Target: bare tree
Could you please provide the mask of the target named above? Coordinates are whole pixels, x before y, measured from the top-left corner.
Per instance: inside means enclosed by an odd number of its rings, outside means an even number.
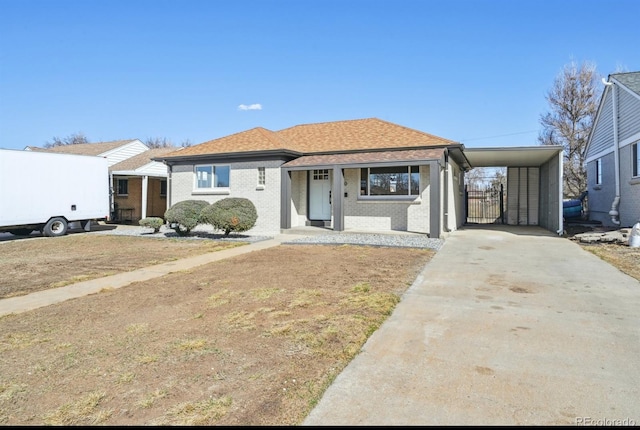
[[[184,148],[184,147],[188,147],[192,146],[192,144],[191,140],[187,138],[188,139],[186,139],[182,141],[180,146]]]
[[[158,137],[152,138],[150,137],[146,139],[144,143],[150,148],[165,148],[174,147],[174,145],[170,140],[165,137],[162,138]]]
[[[484,184],[486,176],[485,168],[480,167],[476,167],[466,172],[464,177],[466,185],[474,189],[478,188]]]
[[[87,137],[83,133],[79,132],[80,133],[75,133],[63,138],[53,137],[51,141],[47,141],[44,146],[46,148],[50,148],[58,146],[66,145],[83,144],[90,143]]]
[[[593,63],[588,62],[578,65],[573,61],[566,65],[555,79],[552,89],[548,91],[546,98],[549,103],[550,111],[540,116],[540,122],[543,128],[538,138],[539,143],[543,145],[561,145],[564,149],[564,178],[563,191],[565,198],[578,198],[587,187],[585,163],[585,150],[588,139],[596,114],[601,91],[597,83],[600,78]]]

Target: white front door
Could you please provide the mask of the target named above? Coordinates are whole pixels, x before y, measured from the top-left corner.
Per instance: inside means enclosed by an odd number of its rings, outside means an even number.
[[[331,220],[331,188],[330,169],[321,169],[319,170],[313,170],[310,177],[309,198],[309,220]]]

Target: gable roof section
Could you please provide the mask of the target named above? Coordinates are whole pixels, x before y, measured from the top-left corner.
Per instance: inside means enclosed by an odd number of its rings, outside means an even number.
[[[413,148],[458,145],[456,142],[375,118],[298,125],[275,132],[260,127],[210,141],[168,154],[162,158],[182,157],[266,151],[288,151],[303,154],[320,154],[357,151]]]
[[[611,74],[610,78],[614,79],[627,88],[640,96],[640,72],[631,72],[629,73],[625,73]]]
[[[62,145],[49,148],[27,147],[31,150],[62,153],[85,155],[91,155],[96,156],[125,145],[136,140],[137,139],[132,139],[128,140],[123,140],[104,142],[90,143],[84,144]]]
[[[157,163],[152,159],[176,151],[176,148],[170,147],[165,148],[153,148],[132,157],[124,160],[110,167],[109,170],[113,172],[124,171],[132,172],[140,169],[151,163]]]
[[[603,82],[606,84],[600,99],[598,108],[591,131],[590,132],[584,152],[587,163],[609,152],[613,151],[613,129],[612,92],[611,87],[603,78]],[[609,74],[608,81],[619,85],[635,97],[640,100],[640,72]]]

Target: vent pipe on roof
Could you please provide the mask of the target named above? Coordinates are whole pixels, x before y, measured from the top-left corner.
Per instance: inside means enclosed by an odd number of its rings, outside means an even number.
[[[607,86],[613,86],[612,91],[612,107],[613,113],[612,117],[613,125],[614,155],[615,190],[616,192],[609,214],[611,217],[611,222],[616,225],[620,225],[619,211],[618,211],[620,199],[620,178],[619,145],[618,132],[617,109],[617,92],[615,87],[612,82],[609,82],[602,78],[603,84]]]

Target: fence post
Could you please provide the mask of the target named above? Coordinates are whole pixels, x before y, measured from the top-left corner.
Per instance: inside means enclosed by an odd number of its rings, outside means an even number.
[[[505,225],[504,218],[504,185],[502,184],[500,184],[500,195],[499,199],[500,203],[500,214],[501,224]]]

